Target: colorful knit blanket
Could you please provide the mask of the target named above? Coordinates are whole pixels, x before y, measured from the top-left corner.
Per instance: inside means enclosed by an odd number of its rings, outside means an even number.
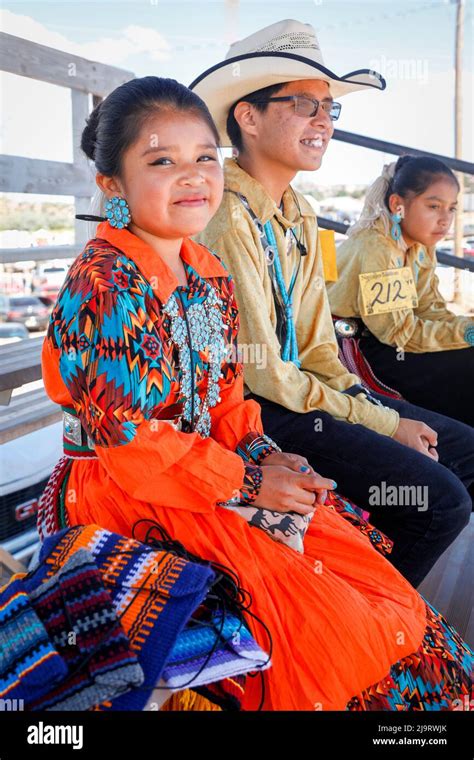
[[[242,621],[225,610],[225,614],[204,603],[209,592],[216,580],[216,574],[208,562],[193,562],[167,550],[162,551],[134,539],[115,534],[96,525],[86,525],[63,529],[45,540],[41,549],[38,565],[23,580],[24,590],[32,597],[42,599],[48,583],[66,568],[77,554],[87,554],[93,563],[110,598],[113,611],[127,639],[130,650],[145,675],[140,684],[123,679],[122,692],[100,700],[90,709],[101,710],[142,710],[160,680],[165,681],[167,689],[192,688],[222,680],[215,693],[225,694],[227,679],[270,666],[268,655],[259,647]]]
[[[70,556],[55,574],[36,586],[27,575],[14,576],[10,583],[0,590],[0,693],[4,698],[24,700],[18,709],[37,710],[89,710],[98,702],[116,697],[131,688],[138,687],[144,682],[144,673],[130,647],[128,639],[114,611],[110,595],[103,585],[101,574],[88,551],[81,549]]]
[[[189,687],[196,690],[198,686],[206,685],[255,670],[263,670],[271,666],[269,658],[256,642],[250,632],[235,615],[223,615],[220,611],[215,613],[209,621],[192,621],[180,634],[167,661],[163,674],[163,679],[169,689],[178,690]]]

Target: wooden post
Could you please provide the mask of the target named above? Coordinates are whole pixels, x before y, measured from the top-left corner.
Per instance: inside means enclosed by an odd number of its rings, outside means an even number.
[[[12,575],[19,573],[26,573],[27,569],[23,564],[19,562],[8,552],[4,548],[0,547],[0,587],[4,585],[8,582]]]
[[[0,31],[0,70],[71,89],[72,110],[73,163],[53,161],[0,154],[0,192],[11,192],[74,196],[76,214],[89,212],[90,200],[95,190],[95,174],[87,159],[80,149],[80,137],[90,110],[92,96],[94,105],[118,86],[134,78],[133,72],[86,59],[9,34]],[[88,226],[86,222],[75,220],[75,245],[0,250],[0,270],[5,262],[29,260],[34,257],[37,261],[59,257],[74,258],[88,239]]]
[[[72,107],[72,128],[73,150],[73,160],[74,166],[88,173],[91,171],[88,160],[80,148],[81,136],[90,112],[90,98],[89,94],[78,90],[71,89]],[[75,244],[84,245],[87,241],[87,222],[75,219]],[[75,214],[83,214],[88,213],[89,209],[91,196],[87,197],[82,196],[75,196]]]

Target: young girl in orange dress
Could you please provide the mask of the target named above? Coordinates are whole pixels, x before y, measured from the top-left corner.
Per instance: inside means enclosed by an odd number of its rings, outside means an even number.
[[[96,181],[106,203],[95,234],[72,265],[52,313],[42,357],[44,383],[49,397],[63,407],[65,419],[64,454],[47,488],[46,501],[56,498],[63,511],[63,525],[95,523],[129,537],[140,520],[148,519],[160,525],[190,552],[233,569],[252,598],[252,612],[264,622],[271,636],[271,667],[262,672],[264,693],[259,678],[249,678],[242,701],[243,710],[451,710],[470,694],[473,662],[472,650],[372,544],[370,525],[362,531],[329,506],[328,494],[337,484],[313,471],[303,459],[280,451],[263,432],[258,403],[243,398],[243,373],[237,355],[238,314],[232,278],[217,255],[190,238],[203,229],[219,205],[224,187],[217,130],[201,98],[174,80],[146,76],[118,87],[93,112],[82,135],[82,148],[96,166]],[[304,537],[304,553],[276,540],[228,506],[233,504],[310,518]],[[249,626],[258,643],[269,652],[268,635],[249,615]],[[53,529],[45,512],[40,528],[44,534]]]

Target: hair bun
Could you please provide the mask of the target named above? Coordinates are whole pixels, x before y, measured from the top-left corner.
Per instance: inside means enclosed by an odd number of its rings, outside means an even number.
[[[408,154],[409,155],[404,155],[399,157],[395,166],[394,174],[395,173],[396,173],[404,166],[411,161],[417,158],[416,157],[416,156]]]
[[[100,119],[100,110],[102,103],[101,101],[93,110],[87,120],[81,136],[81,149],[89,159],[93,161],[95,160],[95,156],[97,141],[97,132]]]

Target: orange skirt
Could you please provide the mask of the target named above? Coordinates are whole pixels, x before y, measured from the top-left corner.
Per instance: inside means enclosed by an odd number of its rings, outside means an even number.
[[[66,506],[70,525],[95,523],[123,535],[132,535],[133,525],[141,519],[154,520],[164,527],[173,539],[180,541],[188,551],[231,568],[238,575],[241,586],[251,593],[252,601],[250,610],[266,624],[272,637],[272,667],[263,672],[265,698],[262,710],[344,710],[351,697],[384,678],[394,663],[417,650],[422,641],[426,624],[426,609],[423,599],[393,566],[373,548],[368,539],[339,515],[326,506],[318,506],[304,539],[305,553],[301,554],[272,539],[261,529],[253,528],[239,515],[221,507],[207,513],[158,506],[135,499],[119,488],[98,460],[74,460],[67,485]],[[242,705],[243,710],[258,710],[262,694],[261,678],[248,678]],[[269,652],[269,639],[263,627],[250,616],[246,616],[252,634],[263,649]]]

